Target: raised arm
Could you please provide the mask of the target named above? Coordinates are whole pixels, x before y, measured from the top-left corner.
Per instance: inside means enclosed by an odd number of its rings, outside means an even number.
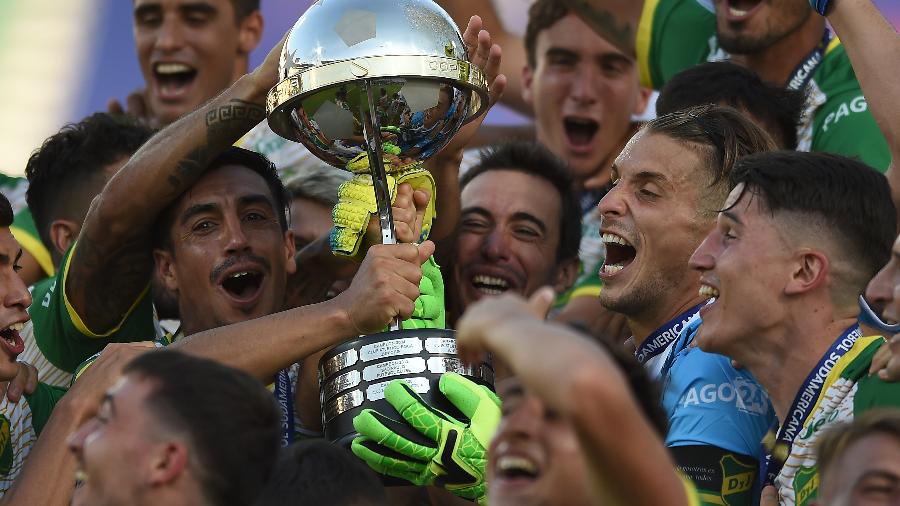
[[[280,43],[269,55],[263,64],[250,74],[243,76],[223,93],[196,111],[180,119],[151,138],[110,180],[102,192],[94,200],[87,215],[65,277],[65,290],[69,302],[84,324],[92,333],[103,334],[115,327],[149,284],[153,265],[152,250],[152,227],[158,215],[201,176],[208,163],[265,117],[264,98],[276,81]]]
[[[680,505],[689,503],[683,483],[674,470],[675,465],[659,438],[633,398],[626,380],[612,359],[601,349],[577,333],[564,326],[546,322],[538,315],[546,312],[553,300],[552,290],[542,289],[527,302],[515,296],[502,296],[483,301],[471,307],[459,322],[457,336],[461,354],[471,362],[488,351],[508,365],[528,391],[541,398],[548,408],[569,419],[574,425],[583,451],[592,469],[590,474],[598,504],[655,505],[659,504]],[[654,483],[653,487],[634,486],[635,483]]]
[[[830,0],[827,12],[827,17],[844,46],[868,103],[868,107],[887,141],[891,152],[892,162],[887,174],[895,204],[900,210],[900,174],[896,163],[900,156],[900,81],[896,77],[896,70],[900,65],[900,38],[894,28],[880,13],[871,0]]]

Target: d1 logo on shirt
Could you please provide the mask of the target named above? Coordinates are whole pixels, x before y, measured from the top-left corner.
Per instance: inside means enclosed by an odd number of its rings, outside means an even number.
[[[722,483],[721,496],[725,503],[730,506],[735,506],[749,504],[745,493],[752,488],[759,468],[755,465],[746,464],[738,460],[732,455],[727,455],[720,460],[720,464],[722,472]]]
[[[812,467],[802,466],[797,472],[794,477],[793,486],[795,493],[795,502],[796,506],[807,506],[811,500],[816,498],[819,484],[819,476],[817,467]]]
[[[0,475],[8,475],[12,469],[13,461],[13,454],[11,440],[11,435],[10,431],[11,427],[10,421],[4,416],[0,414]]]

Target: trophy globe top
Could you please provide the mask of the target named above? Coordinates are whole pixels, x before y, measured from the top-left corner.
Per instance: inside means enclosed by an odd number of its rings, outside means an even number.
[[[269,124],[273,131],[287,139],[303,143],[315,156],[341,169],[367,151],[364,124],[368,121],[379,133],[387,165],[402,166],[426,159],[443,147],[462,125],[483,112],[488,102],[487,83],[481,71],[466,60],[466,49],[458,28],[448,14],[431,0],[318,0],[300,17],[288,35],[282,50],[279,68],[280,82],[270,91],[267,101]]]

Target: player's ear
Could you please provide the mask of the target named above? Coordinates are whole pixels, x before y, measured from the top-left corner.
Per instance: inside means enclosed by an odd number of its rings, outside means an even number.
[[[794,256],[791,272],[791,276],[785,288],[785,295],[795,295],[805,293],[817,288],[826,283],[829,276],[830,264],[827,256],[822,252],[809,248],[801,248]]]
[[[64,255],[74,241],[77,237],[80,231],[80,225],[74,221],[61,219],[59,220],[54,220],[50,225],[49,235],[54,248],[59,255]]]
[[[259,44],[263,32],[264,24],[263,18],[259,10],[254,10],[241,21],[239,27],[239,53],[243,55],[249,55]]]
[[[178,279],[174,267],[174,258],[172,252],[166,249],[158,248],[153,251],[156,278],[160,281],[167,290],[178,293]]]
[[[533,104],[533,95],[532,88],[534,76],[534,71],[529,65],[525,65],[522,70],[522,85],[523,83],[521,94],[524,101],[529,104]]]

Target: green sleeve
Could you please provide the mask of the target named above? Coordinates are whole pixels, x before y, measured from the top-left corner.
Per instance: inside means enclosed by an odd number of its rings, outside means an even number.
[[[858,159],[882,172],[886,171],[890,161],[890,152],[887,142],[874,120],[844,47],[838,39],[834,39],[827,50],[822,62],[814,76],[810,100],[822,103],[814,112],[810,150],[835,153]]]
[[[15,214],[10,230],[21,247],[33,256],[46,274],[51,277],[55,272],[55,269],[50,252],[44,244],[41,239],[32,215],[28,207],[26,207]]]
[[[36,434],[40,434],[57,402],[65,394],[67,390],[61,387],[51,386],[44,383],[38,383],[37,388],[33,394],[24,395],[32,413],[32,426],[34,427]]]
[[[857,383],[857,389],[854,399],[854,419],[869,410],[881,407],[894,408],[900,407],[900,383],[883,381],[876,374],[870,375],[866,374],[859,379]]]
[[[715,23],[715,15],[710,6],[703,6],[699,0],[645,0],[644,7],[638,29],[637,44],[637,53],[641,85],[658,90],[673,76],[679,72],[707,60],[715,45],[716,28]]]
[[[65,255],[56,275],[35,285],[32,292],[33,301],[30,311],[33,322],[35,339],[42,354],[56,367],[71,374],[81,362],[99,351],[109,342],[128,342],[154,340],[157,336],[151,297],[149,293],[149,285],[121,318],[119,324],[114,328],[105,332],[95,332],[88,328],[66,298],[64,286],[70,258],[75,245]]]
[[[813,137],[811,151],[834,153],[858,159],[883,173],[887,170],[891,159],[889,147],[868,108],[867,102],[860,89],[857,87],[828,97],[828,101],[816,111],[813,126]]]

